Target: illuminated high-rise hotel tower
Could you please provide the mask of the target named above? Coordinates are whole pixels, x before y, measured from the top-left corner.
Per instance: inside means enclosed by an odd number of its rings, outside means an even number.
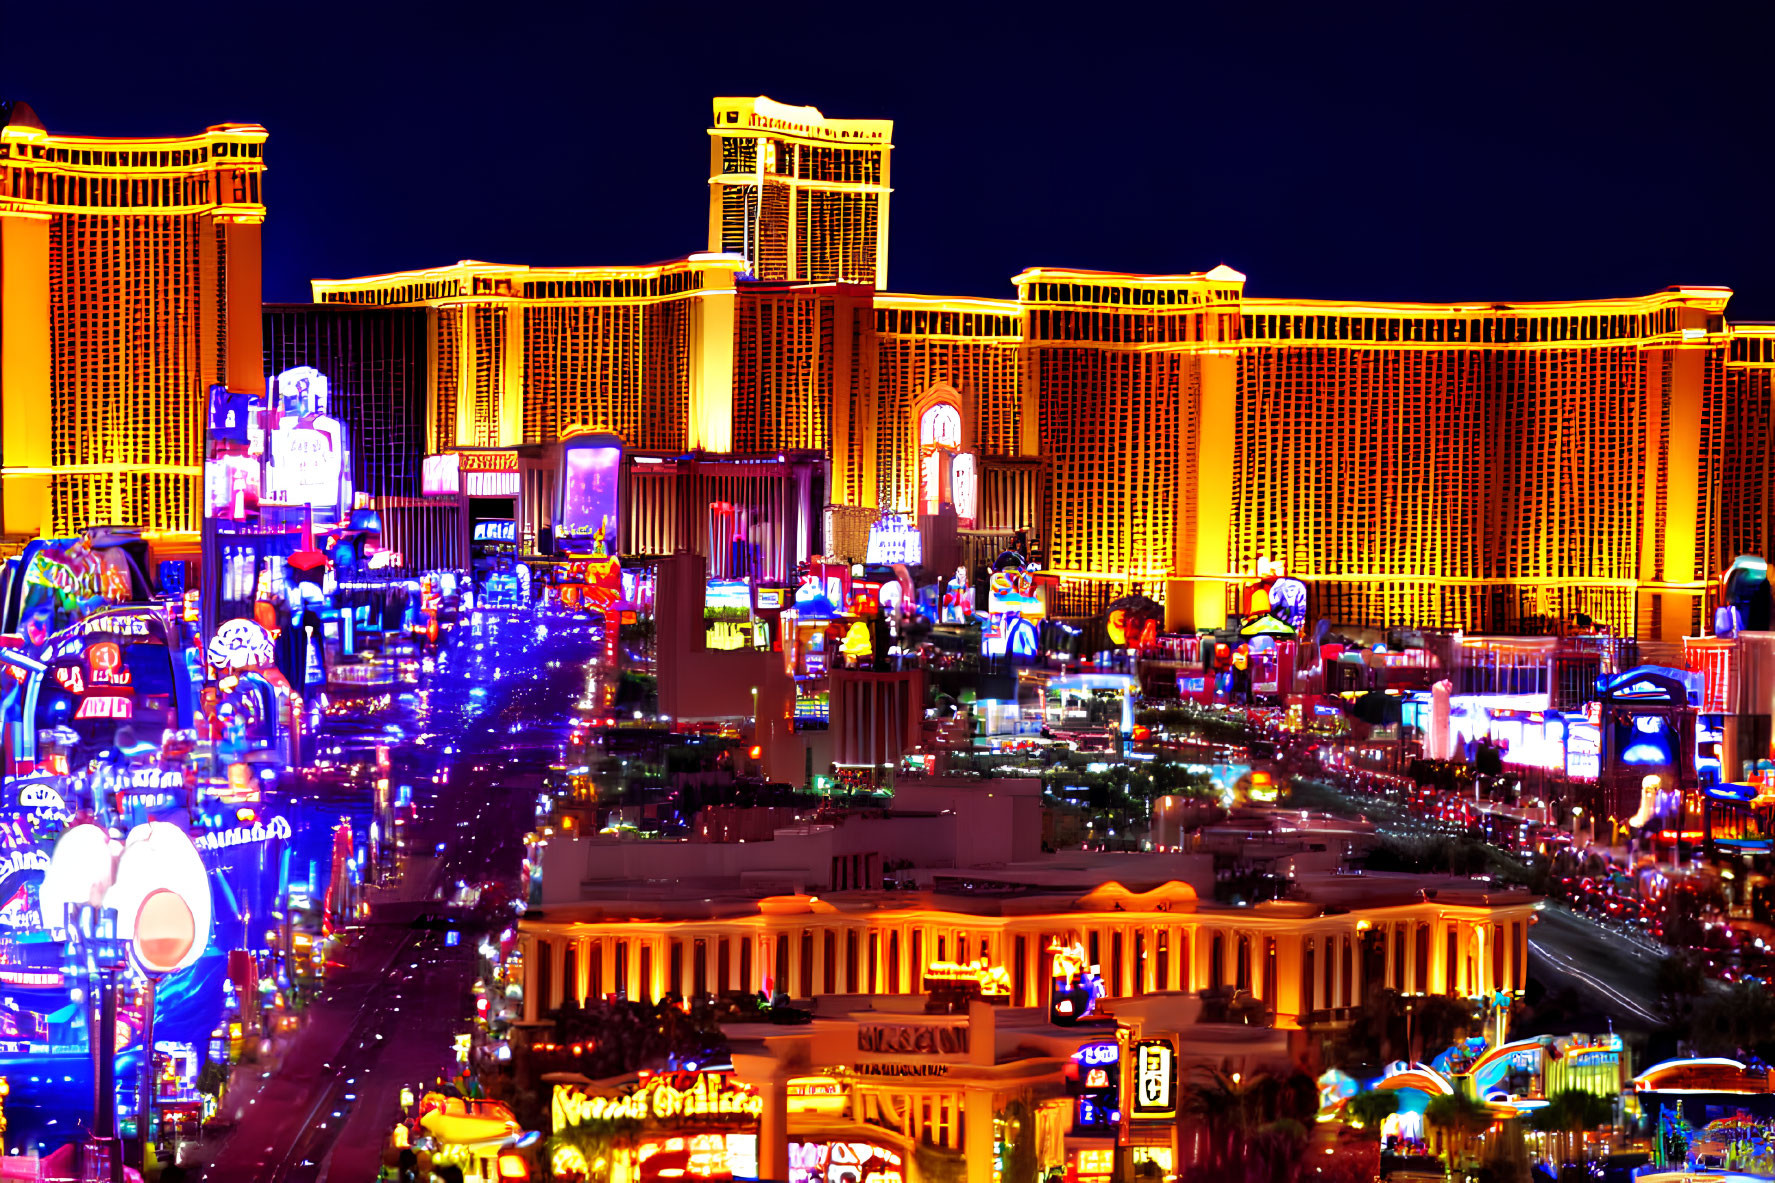
[[[242,391],[262,392],[260,241],[265,128],[249,124],[222,124],[188,137],[107,139],[49,134],[23,102],[0,107],[0,476],[0,532],[10,537],[67,533],[100,523],[137,525],[162,533],[198,529],[205,397],[211,383]]]
[[[892,121],[829,119],[814,107],[793,107],[761,97],[714,99],[714,125],[710,130],[710,201],[708,250],[739,255],[749,261],[752,278],[759,280],[834,281],[886,288],[887,272]]]

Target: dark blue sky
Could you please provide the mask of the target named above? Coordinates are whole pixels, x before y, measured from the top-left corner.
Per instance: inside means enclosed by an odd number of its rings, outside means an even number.
[[[1030,264],[1155,271],[1203,270],[1224,261],[1248,273],[1250,294],[1383,299],[1526,299],[1636,294],[1681,282],[1731,285],[1737,319],[1775,318],[1775,246],[1770,235],[1775,96],[1767,65],[1775,6],[1420,3],[1402,6],[1207,4],[908,5],[903,3],[534,5],[496,4],[11,5],[0,20],[7,55],[0,90],[31,102],[52,132],[179,134],[231,119],[267,125],[266,299],[307,299],[306,280],[433,265],[468,257],[529,264],[629,263],[705,248],[707,139],[711,96],[761,93],[840,116],[892,118],[896,123],[890,278],[894,290],[1007,296],[1010,275]]]

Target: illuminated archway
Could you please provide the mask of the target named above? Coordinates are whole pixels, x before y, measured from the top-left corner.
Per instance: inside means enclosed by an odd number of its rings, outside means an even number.
[[[913,482],[916,511],[922,514],[935,514],[943,503],[952,504],[962,524],[971,526],[977,518],[979,491],[977,458],[974,445],[974,426],[960,394],[947,384],[938,383],[915,400],[912,409],[912,432],[916,469]]]

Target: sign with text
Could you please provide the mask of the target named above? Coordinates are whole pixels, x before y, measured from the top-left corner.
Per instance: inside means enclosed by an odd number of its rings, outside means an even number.
[[[1170,1119],[1176,1117],[1176,1057],[1174,1045],[1168,1039],[1149,1039],[1136,1042],[1134,1046],[1133,1069],[1133,1097],[1132,1116],[1137,1119]]]

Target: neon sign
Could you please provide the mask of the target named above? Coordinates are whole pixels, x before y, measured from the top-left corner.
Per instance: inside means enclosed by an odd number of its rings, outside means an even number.
[[[251,826],[240,826],[199,835],[193,842],[199,850],[218,850],[235,846],[279,840],[288,840],[293,832],[287,820],[280,816],[271,818],[269,823],[255,821]]]
[[[1134,1093],[1132,1113],[1135,1118],[1156,1119],[1170,1119],[1176,1116],[1175,1049],[1168,1039],[1150,1039],[1136,1042],[1134,1049],[1134,1064],[1133,1073]]]
[[[587,1095],[580,1086],[556,1085],[551,1106],[554,1133],[590,1122],[666,1120],[685,1118],[737,1118],[756,1121],[762,1114],[763,1099],[751,1089],[720,1073],[697,1073],[693,1084],[682,1087],[666,1076],[653,1076],[631,1092],[617,1095]]]

